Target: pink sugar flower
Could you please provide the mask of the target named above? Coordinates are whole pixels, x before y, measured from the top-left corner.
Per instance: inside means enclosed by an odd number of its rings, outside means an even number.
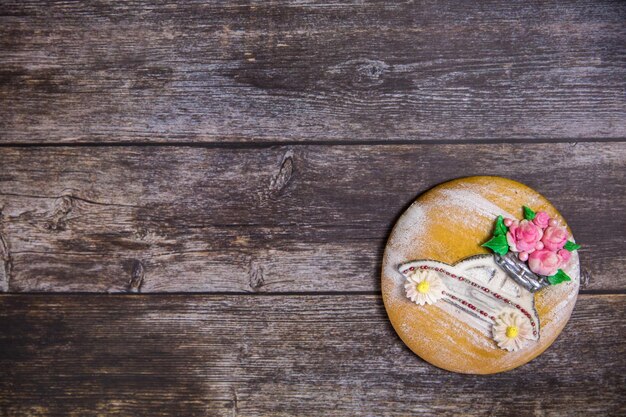
[[[558,253],[545,249],[535,251],[529,255],[528,265],[532,272],[540,275],[549,276],[555,275],[560,267],[563,263],[563,259]]]
[[[564,263],[568,262],[570,259],[572,255],[571,252],[565,249],[562,249],[557,252],[560,257],[562,258],[563,262]]]
[[[539,211],[538,213],[537,211],[535,218],[533,219],[533,223],[537,226],[543,229],[547,228],[549,225],[550,216],[544,211]]]
[[[568,238],[568,234],[567,230],[563,227],[555,226],[550,226],[543,232],[543,236],[541,240],[544,245],[544,248],[551,251],[556,252],[563,248],[566,243]]]
[[[510,226],[506,235],[507,242],[511,250],[515,252],[526,252],[529,254],[535,251],[536,244],[540,241],[543,235],[542,229],[531,222],[527,220],[523,220],[518,223],[515,223]]]

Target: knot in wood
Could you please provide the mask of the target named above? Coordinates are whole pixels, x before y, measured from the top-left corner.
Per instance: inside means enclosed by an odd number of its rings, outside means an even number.
[[[66,229],[66,219],[69,214],[72,210],[74,205],[74,201],[71,195],[63,195],[55,201],[55,206],[51,215],[49,219],[46,224],[47,230],[62,231]]]
[[[145,269],[143,264],[140,260],[134,259],[132,265],[131,276],[130,280],[128,284],[128,292],[139,292],[144,278],[145,273]]]
[[[293,154],[291,149],[284,154],[278,173],[271,178],[270,183],[270,191],[274,194],[279,194],[288,184],[292,177],[293,172],[294,168],[293,158]]]
[[[249,279],[249,283],[250,287],[254,290],[261,288],[264,284],[263,267],[254,261],[250,261]]]
[[[330,72],[346,79],[351,86],[355,88],[369,88],[380,85],[384,82],[384,76],[390,66],[383,61],[367,59],[357,59],[348,61],[336,67],[332,70]]]
[[[0,292],[7,292],[9,289],[12,266],[12,261],[8,243],[4,235],[0,232]]]
[[[388,67],[389,66],[382,61],[372,60],[366,60],[356,66],[356,71],[359,76],[359,80],[363,81],[366,80],[375,81],[379,80],[382,82],[380,79]]]

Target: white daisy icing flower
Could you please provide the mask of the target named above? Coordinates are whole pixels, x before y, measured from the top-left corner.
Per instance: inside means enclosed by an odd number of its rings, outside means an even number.
[[[511,351],[515,351],[520,349],[525,345],[526,341],[532,339],[532,329],[529,322],[522,314],[515,310],[507,308],[502,311],[496,318],[492,330],[493,334],[493,338],[499,347]]]
[[[418,270],[411,275],[407,277],[407,281],[405,284],[406,294],[409,299],[419,305],[433,304],[443,297],[442,292],[447,289],[436,272],[429,270]]]

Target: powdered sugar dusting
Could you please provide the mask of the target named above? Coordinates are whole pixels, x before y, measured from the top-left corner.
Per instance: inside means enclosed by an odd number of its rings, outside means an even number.
[[[414,202],[400,218],[396,224],[392,233],[393,239],[389,240],[387,248],[384,255],[384,276],[388,277],[394,280],[397,285],[403,284],[405,278],[395,269],[397,265],[406,262],[406,259],[402,259],[405,253],[407,248],[414,244],[415,237],[409,233],[396,233],[396,231],[410,230],[419,233],[423,233],[426,229],[427,217],[424,209],[418,202]]]
[[[429,351],[427,358],[438,366],[463,372],[480,371],[465,362],[484,363],[493,371],[509,369],[530,360],[555,340],[567,321],[574,306],[579,286],[580,275],[578,255],[575,251],[564,270],[573,281],[543,289],[535,295],[535,302],[541,323],[540,340],[518,351],[507,352],[497,348],[484,322],[470,322],[476,319],[459,310],[455,305],[441,301],[434,305],[422,307],[413,305],[406,296],[404,288],[405,277],[397,270],[399,265],[416,260],[426,246],[436,261],[438,252],[442,257],[455,258],[449,252],[456,250],[453,239],[445,241],[433,241],[433,229],[440,236],[460,230],[458,237],[467,248],[476,243],[476,254],[481,252],[479,246],[489,234],[496,216],[519,218],[519,214],[512,214],[502,207],[514,207],[523,198],[523,204],[549,211],[556,212],[542,196],[523,186],[508,193],[499,193],[503,179],[495,177],[482,177],[481,181],[458,181],[435,188],[428,192],[427,197],[418,199],[399,219],[389,239],[383,259],[382,286],[384,301],[392,319],[392,323],[405,343],[418,354]],[[424,329],[422,323],[432,321],[434,316],[438,318],[434,328]],[[484,236],[477,234],[476,230],[484,231]],[[432,213],[446,213],[438,216]],[[460,259],[447,259],[453,262]]]
[[[486,199],[479,193],[459,187],[454,189],[446,189],[441,192],[444,197],[441,204],[448,206],[455,205],[467,210],[471,210],[472,214],[471,216],[464,216],[463,219],[472,219],[477,216],[481,216],[491,220],[500,215],[511,218],[516,217],[500,208],[500,207]]]

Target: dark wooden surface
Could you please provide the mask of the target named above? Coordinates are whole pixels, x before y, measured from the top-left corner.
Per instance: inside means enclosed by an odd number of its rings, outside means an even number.
[[[615,273],[626,260],[626,218],[622,215],[626,202],[626,143],[547,144],[456,145],[282,146],[258,149],[211,149],[192,147],[114,147],[6,148],[1,152],[4,171],[0,197],[4,201],[1,235],[7,244],[4,256],[12,261],[4,269],[4,287],[14,292],[51,291],[140,292],[241,291],[285,292],[302,291],[378,291],[382,249],[395,219],[419,193],[436,184],[461,175],[488,174],[509,176],[542,190],[563,212],[583,246],[580,254],[589,277],[584,289],[609,291],[626,288],[626,276]],[[138,279],[133,278],[138,267],[142,271]]]
[[[626,3],[617,1],[529,2],[525,1],[307,2],[180,2],[149,0],[128,3],[0,0],[0,291],[0,416],[183,415],[187,416],[418,415],[561,416],[626,415],[626,281],[622,269],[626,258]],[[547,196],[564,214],[582,245],[583,287],[571,321],[555,344],[533,362],[508,373],[483,377],[453,374],[431,367],[408,351],[390,328],[379,294],[380,259],[387,235],[397,216],[422,192],[443,181],[467,175],[502,175],[524,182]]]
[[[505,0],[462,2],[456,0],[347,2],[332,0],[321,3],[281,1],[189,2],[148,0],[121,5],[94,2],[1,1],[0,35],[1,45],[0,96],[6,100],[0,110],[4,140],[15,143],[52,142],[272,142],[413,140],[566,139],[623,138],[626,134],[623,69],[626,61],[626,3],[619,1],[530,2]]]
[[[552,347],[543,356],[512,372],[485,377],[455,374],[432,367],[420,360],[403,345],[389,324],[380,295],[259,295],[205,295],[97,296],[93,295],[5,296],[0,318],[0,342],[5,348],[0,364],[6,375],[0,383],[0,403],[9,415],[31,412],[35,415],[159,414],[166,410],[176,415],[223,416],[306,415],[342,416],[359,414],[373,416],[441,415],[450,416],[511,415],[524,416],[551,415],[616,415],[623,411],[623,389],[626,382],[625,348],[622,342],[626,318],[626,295],[581,295],[569,325]]]

